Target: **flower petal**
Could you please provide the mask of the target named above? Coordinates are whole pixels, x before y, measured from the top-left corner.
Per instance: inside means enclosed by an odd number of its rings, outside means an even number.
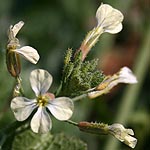
[[[37,106],[36,105],[36,100],[31,100],[24,97],[15,97],[11,102],[11,108],[14,114],[16,119],[19,121],[23,121],[27,119],[32,112]]]
[[[135,75],[133,73],[128,67],[124,67],[120,69],[120,71],[115,74],[111,76],[107,76],[96,88],[96,91],[93,91],[88,93],[88,97],[92,99],[93,98],[95,98],[103,94],[105,94],[109,92],[113,87],[120,83],[134,84],[138,82]]]
[[[52,78],[51,74],[49,74],[46,70],[40,69],[35,69],[37,70],[33,70],[30,75],[30,80],[31,86],[36,95],[37,96],[41,94],[43,94],[47,92],[50,87],[52,83]]]
[[[134,133],[132,129],[125,129],[123,125],[121,124],[116,123],[109,126],[109,133],[116,137],[117,139],[124,143],[132,148],[133,148],[135,147],[137,143],[137,139],[131,136],[132,135],[134,135]]]
[[[32,63],[35,64],[37,63],[40,57],[37,51],[37,50],[32,47],[28,46],[24,46],[24,47],[19,48],[21,49],[16,49],[13,51],[19,54]]]
[[[13,33],[13,34],[15,38],[17,34],[20,30],[24,24],[24,23],[25,22],[21,21],[19,22],[13,26],[11,26],[11,29]]]
[[[71,117],[73,113],[74,105],[71,99],[67,97],[60,97],[53,100],[50,100],[48,105],[47,106],[47,107],[56,119],[61,120],[67,120]]]
[[[98,22],[98,26],[102,27],[105,31],[104,32],[114,33],[112,34],[120,32],[122,28],[122,24],[121,23],[123,20],[123,16],[121,12],[119,10],[115,9],[109,5],[107,4],[101,4],[96,13],[96,17]]]
[[[123,27],[121,23],[116,26],[114,28],[113,26],[109,27],[106,29],[105,28],[105,32],[112,33],[110,34],[115,34],[121,31]]]
[[[124,143],[132,148],[136,148],[135,147],[137,143],[137,139],[129,135],[127,135],[126,137],[125,135]]]
[[[119,71],[119,77],[118,82],[123,83],[128,83],[133,84],[137,83],[137,80],[135,76],[132,72],[128,67],[124,67],[120,69],[122,70]]]
[[[33,132],[38,133],[47,133],[52,127],[52,122],[49,116],[49,115],[46,110],[45,107],[39,107],[37,111],[33,117],[31,121],[31,130],[32,128]]]

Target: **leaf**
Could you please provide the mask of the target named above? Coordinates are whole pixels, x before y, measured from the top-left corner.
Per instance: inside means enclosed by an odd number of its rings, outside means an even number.
[[[12,150],[87,150],[87,144],[78,139],[77,138],[68,136],[63,133],[58,134],[54,135],[50,134],[51,133],[43,134],[36,134],[29,130],[26,131],[16,136],[12,147]]]

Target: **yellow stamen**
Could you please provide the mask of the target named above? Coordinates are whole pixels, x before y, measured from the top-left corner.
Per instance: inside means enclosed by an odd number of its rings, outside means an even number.
[[[37,100],[37,104],[40,106],[46,106],[48,102],[48,97],[44,95],[45,96],[38,96]]]

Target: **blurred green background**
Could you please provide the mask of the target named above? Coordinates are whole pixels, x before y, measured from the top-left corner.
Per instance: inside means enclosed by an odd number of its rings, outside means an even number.
[[[90,53],[86,59],[99,58],[99,63],[98,68],[103,70],[105,74],[112,74],[118,71],[121,67],[126,66],[132,68],[139,81],[137,85],[119,85],[108,94],[94,100],[85,100],[75,103],[75,112],[73,118],[76,121],[94,121],[112,124],[116,122],[122,123],[127,127],[133,128],[135,132],[135,136],[138,140],[135,150],[148,150],[150,146],[150,19],[150,0],[106,0],[102,1],[98,0],[26,0],[0,0],[0,128],[2,128],[15,120],[13,115],[9,107],[13,87],[14,83],[14,79],[7,73],[5,61],[5,48],[7,44],[7,30],[11,24],[14,24],[21,20],[25,22],[25,24],[18,36],[22,45],[30,45],[37,49],[41,58],[37,65],[33,65],[22,59],[22,72],[23,84],[25,92],[31,99],[34,95],[30,87],[28,78],[31,71],[35,68],[42,68],[48,70],[53,75],[54,79],[53,84],[50,91],[54,92],[59,86],[62,73],[64,55],[67,48],[77,49],[79,47],[87,32],[96,25],[95,13],[101,2],[109,4],[118,9],[124,14],[123,29],[118,35],[104,34],[101,36],[99,41]],[[75,127],[53,119],[53,128],[51,132],[55,133],[64,131],[66,134],[80,138],[88,144],[88,150],[129,150],[130,148],[110,136],[97,136],[81,132]]]

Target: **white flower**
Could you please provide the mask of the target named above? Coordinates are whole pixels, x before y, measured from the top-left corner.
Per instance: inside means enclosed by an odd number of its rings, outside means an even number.
[[[38,62],[39,58],[40,58],[38,53],[37,50],[32,47],[28,46],[24,46],[20,48],[17,48],[20,46],[19,41],[16,37],[17,34],[20,30],[24,24],[24,23],[25,22],[21,21],[19,22],[13,26],[11,25],[8,32],[9,44],[7,46],[7,52],[8,50],[7,55],[8,55],[12,53],[14,53],[18,54],[22,56],[29,61],[34,64],[36,64]]]
[[[109,126],[108,125],[109,131],[109,133],[116,137],[117,139],[124,143],[132,148],[133,148],[135,147],[137,143],[137,139],[131,136],[135,135],[134,134],[133,130],[131,129],[125,129],[123,125],[116,123],[114,124],[113,124]]]
[[[137,78],[136,80],[135,74],[134,76],[132,72],[128,67],[125,67],[121,68],[119,72],[116,74],[115,74],[109,78],[103,81],[106,83],[109,83],[107,88],[110,90],[111,89],[115,86],[120,83],[124,83],[133,84],[137,83]]]
[[[122,26],[123,16],[121,12],[119,10],[115,9],[109,5],[107,4],[101,4],[96,13],[96,18],[98,23],[96,27],[91,30],[86,36],[79,49],[80,50],[82,51],[82,60],[84,60],[87,55],[92,47],[96,44],[101,34],[107,32],[113,34],[120,32],[122,30]]]
[[[44,133],[48,132],[51,128],[52,126],[52,122],[48,113],[49,112],[57,119],[62,121],[67,120],[72,116],[74,107],[73,103],[71,99],[67,97],[63,97],[55,98],[53,97],[55,96],[47,92],[52,83],[52,77],[47,71],[40,69],[38,69],[31,72],[30,79],[31,86],[34,92],[35,92],[36,98],[34,99],[29,99],[25,97],[15,97],[11,102],[11,108],[14,114],[16,119],[19,121],[23,121],[27,119],[31,114],[34,110],[35,113],[31,121],[30,126],[31,124],[31,129],[36,133]]]
[[[89,98],[94,98],[100,96],[100,95],[108,93],[113,87],[120,83],[134,84],[137,83],[137,80],[135,76],[132,72],[128,67],[125,67],[121,68],[119,72],[111,76],[107,76],[104,80],[105,81],[103,81],[95,88],[93,88],[97,90],[95,91],[91,91],[93,92],[88,93]]]
[[[127,83],[132,84],[137,83],[137,79],[136,78],[133,74],[131,70],[127,67],[122,67],[124,68],[121,68],[119,72],[118,83]]]
[[[98,24],[97,26],[101,28],[103,28],[104,32],[108,32],[114,34],[120,32],[122,29],[122,23],[121,23],[123,20],[123,16],[121,12],[119,10],[115,9],[109,5],[107,4],[101,4],[96,13],[96,19],[97,17]]]

